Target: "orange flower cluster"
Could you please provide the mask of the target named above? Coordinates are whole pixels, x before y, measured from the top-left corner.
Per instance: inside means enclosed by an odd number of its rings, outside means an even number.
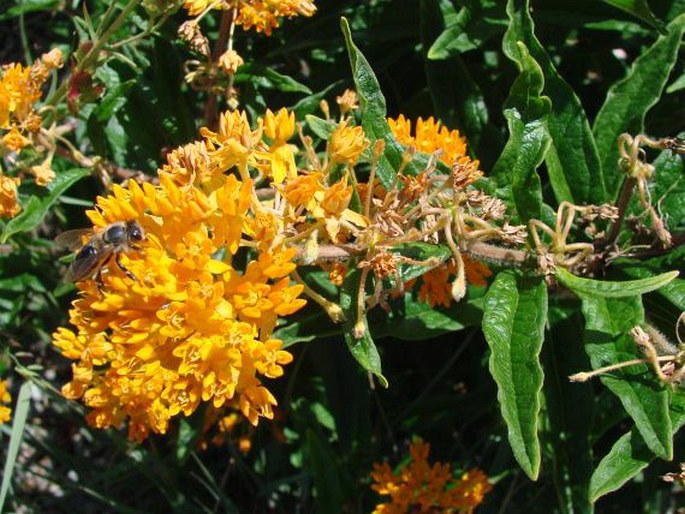
[[[254,425],[260,416],[272,419],[276,400],[259,378],[277,378],[292,358],[271,335],[279,317],[294,313],[306,303],[298,298],[304,287],[290,285],[288,276],[294,269],[295,248],[286,248],[272,209],[258,200],[250,174],[251,167],[270,176],[279,175],[286,152],[280,151],[291,118],[285,110],[277,116],[269,112],[256,131],[251,130],[243,113],[223,115],[217,132],[203,130],[205,140],[175,150],[160,171],[160,186],[130,184],[126,189],[115,185],[112,196],[98,198],[96,209],[87,213],[99,233],[115,222],[136,220],[146,234],[138,247],[118,256],[121,267],[104,262],[99,284],[90,279],[77,283],[81,293],[69,315],[76,332],[62,327],[54,335],[54,344],[73,361],[73,380],[62,389],[68,398],[81,399],[92,409],[88,416],[89,424],[101,428],[116,426],[129,419],[129,437],[142,441],[150,432],[165,433],[172,416],[193,414],[201,402],[210,402],[214,408],[231,407],[238,410]],[[234,266],[234,257],[242,246],[252,252],[242,272]],[[273,136],[271,145],[261,141],[261,130]],[[226,171],[237,168],[240,179]]]
[[[429,444],[414,440],[409,449],[411,462],[402,467],[399,474],[394,474],[387,463],[375,464],[371,475],[375,483],[370,487],[380,494],[390,496],[390,501],[376,506],[372,514],[406,514],[412,512],[429,513],[433,512],[466,514],[471,513],[481,504],[485,496],[492,488],[483,472],[477,469],[469,470],[458,479],[454,479],[449,464],[437,463],[431,466],[428,462]]]
[[[415,125],[414,135],[412,132],[412,122],[401,114],[395,119],[389,117],[388,122],[395,138],[402,144],[415,147],[417,151],[431,154],[440,150],[440,160],[447,165],[450,166],[464,159],[468,160],[466,140],[458,130],[450,130],[432,117],[425,120],[419,117]]]
[[[35,109],[35,104],[41,99],[41,88],[49,76],[49,71],[63,66],[61,51],[55,49],[34,62],[32,66],[25,67],[18,63],[7,64],[1,68],[0,89],[0,156],[10,152],[18,152],[32,144],[31,136],[37,133],[41,127],[42,119]],[[17,202],[17,188],[20,183],[19,178],[6,176],[0,171],[0,217],[12,217],[18,214],[21,208]],[[33,167],[29,170],[35,176],[37,185],[46,186],[54,177],[54,172],[45,164]]]
[[[448,261],[448,262],[429,271],[421,276],[422,281],[419,291],[419,300],[426,302],[433,308],[437,306],[441,306],[448,309],[453,301],[451,289],[451,283],[457,272],[456,265],[453,258]],[[479,287],[483,287],[487,286],[487,278],[492,275],[492,271],[483,263],[472,259],[467,256],[463,256],[466,278],[467,283]]]
[[[2,67],[2,76],[0,80],[0,129],[3,134],[1,141],[1,149],[17,152],[31,143],[26,135],[39,131],[42,120],[34,110],[34,106],[41,96],[41,89],[48,77],[50,70],[58,68],[63,65],[61,53],[57,48],[49,53],[45,54],[30,67],[25,67],[18,63],[12,63]]]
[[[262,32],[270,36],[273,29],[280,27],[279,18],[289,18],[297,16],[312,16],[316,10],[313,0],[225,0],[221,1],[203,0],[185,0],[183,6],[188,12],[190,16],[198,16],[210,9],[215,8],[225,10],[236,9],[235,22],[246,30],[254,29],[258,32]]]
[[[9,405],[11,402],[11,396],[7,388],[7,381],[3,379],[0,383],[0,404],[5,404],[0,406],[0,424],[3,424],[7,422],[11,419],[11,408]]]

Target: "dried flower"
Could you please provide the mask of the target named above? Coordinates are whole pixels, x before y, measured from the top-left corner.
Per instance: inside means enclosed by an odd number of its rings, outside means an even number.
[[[341,96],[336,96],[336,101],[339,107],[340,112],[343,116],[350,112],[359,109],[359,99],[357,94],[354,90],[346,89]]]
[[[235,50],[229,49],[220,56],[218,64],[221,69],[227,74],[235,74],[238,68],[244,64],[244,60]]]

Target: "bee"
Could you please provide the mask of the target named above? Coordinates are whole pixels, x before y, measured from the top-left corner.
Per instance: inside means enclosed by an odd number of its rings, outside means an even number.
[[[120,255],[134,249],[138,249],[137,244],[145,240],[145,234],[143,228],[136,220],[113,223],[100,230],[86,229],[79,229],[67,231],[58,235],[55,241],[58,245],[75,249],[80,246],[66,275],[66,280],[75,282],[94,276],[100,290],[103,286],[102,279],[102,269],[113,259],[116,264],[129,278],[136,279],[134,275],[124,267],[120,260]],[[86,243],[82,243],[84,236],[90,236]]]

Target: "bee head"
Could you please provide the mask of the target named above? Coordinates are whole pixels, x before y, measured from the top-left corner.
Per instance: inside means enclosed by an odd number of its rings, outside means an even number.
[[[137,221],[133,220],[127,223],[129,238],[132,242],[138,242],[142,241],[145,237],[144,230]]]

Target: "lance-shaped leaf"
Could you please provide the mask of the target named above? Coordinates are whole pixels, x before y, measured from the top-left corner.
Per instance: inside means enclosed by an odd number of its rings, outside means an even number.
[[[649,449],[637,429],[633,428],[630,432],[623,435],[613,446],[607,455],[600,461],[591,478],[589,491],[590,499],[593,503],[603,496],[618,489],[648,466],[656,457]],[[676,392],[672,397],[670,408],[670,414],[673,425],[673,434],[677,433],[685,423],[685,396],[680,392]]]
[[[0,511],[1,513],[11,484],[11,480],[25,428],[30,405],[32,384],[29,380],[21,385],[13,415],[13,421],[10,438],[3,470],[2,481],[0,485]]]
[[[365,314],[362,314],[364,329],[362,337],[355,337],[354,332],[355,325],[359,322],[357,309],[362,271],[358,269],[346,276],[340,295],[340,304],[344,314],[343,328],[345,340],[352,355],[363,368],[376,376],[383,387],[388,387],[387,379],[382,375],[380,355],[371,336]],[[360,294],[364,294],[363,286]],[[362,304],[366,305],[363,297]]]
[[[385,140],[385,150],[378,163],[377,175],[382,185],[387,188],[391,186],[395,175],[401,164],[405,150],[397,141],[393,135],[387,121],[387,111],[385,99],[381,91],[379,83],[369,63],[353,42],[348,21],[342,17],[341,27],[344,34],[357,93],[360,99],[362,111],[362,125],[365,133],[372,143],[378,140]],[[406,172],[410,174],[417,174],[418,170],[415,164],[411,163],[406,167]]]
[[[35,193],[31,195],[23,206],[22,212],[5,224],[2,235],[0,242],[4,242],[13,235],[20,232],[25,232],[33,229],[39,225],[50,208],[69,187],[82,178],[88,175],[90,171],[83,169],[72,169],[67,171],[57,172],[55,179],[45,188],[35,188]]]
[[[546,373],[543,391],[545,396],[545,411],[549,420],[549,427],[544,438],[555,448],[549,457],[554,464],[549,468],[554,480],[561,512],[580,514],[593,512],[588,496],[588,486],[593,469],[592,432],[597,406],[591,383],[571,383],[567,377],[579,369],[589,369],[590,363],[583,350],[583,322],[579,301],[574,298],[567,299],[550,298],[550,304],[545,342],[542,353],[544,369],[552,371]]]
[[[504,113],[508,123],[509,137],[504,149],[493,170],[492,175],[497,181],[499,185],[508,188],[508,195],[514,204],[522,223],[532,218],[540,218],[542,211],[542,193],[540,179],[536,171],[549,147],[550,139],[546,124],[546,119],[551,107],[549,98],[542,96],[544,79],[541,68],[529,53],[524,43],[518,42],[512,30],[508,30],[503,45],[505,52],[518,66],[520,74],[512,86]]]
[[[541,68],[545,78],[544,94],[551,99],[552,109],[546,119],[551,141],[545,157],[550,180],[557,202],[566,201],[578,204],[585,203],[600,203],[604,201],[606,193],[599,169],[599,157],[589,122],[579,99],[569,84],[560,76],[548,54],[534,34],[534,24],[530,12],[528,0],[509,0],[507,7],[510,23],[507,41],[521,41],[525,43],[531,55]]]
[[[584,278],[576,276],[562,268],[557,268],[555,275],[559,282],[579,295],[592,295],[604,298],[623,298],[635,296],[650,292],[656,290],[670,282],[679,275],[679,271],[672,271],[655,276],[642,279],[618,282],[604,281]]]
[[[646,0],[602,0],[606,3],[624,11],[644,21],[660,31],[664,31],[664,24],[651,10]]]
[[[666,459],[671,459],[673,451],[671,419],[668,410],[668,392],[653,376],[653,372],[650,367],[644,364],[624,367],[602,375],[601,380],[619,399],[626,411],[634,421],[636,427],[649,449],[655,454]],[[624,298],[603,298],[595,296],[582,295],[582,309],[585,320],[585,348],[594,369],[625,362],[636,358],[637,351],[635,343],[628,333],[631,328],[644,322],[644,313],[640,296]]]
[[[618,165],[619,156],[617,142],[618,135],[625,132],[636,135],[644,131],[644,123],[645,117],[650,108],[657,103],[667,82],[670,73],[677,60],[678,52],[685,27],[685,14],[681,14],[668,25],[668,33],[661,37],[636,60],[625,78],[612,86],[608,92],[607,97],[594,122],[593,130],[600,157],[601,167],[609,200],[615,198],[623,178]]]
[[[501,149],[501,136],[489,120],[488,110],[481,90],[460,55],[455,55],[434,58],[431,53],[437,43],[436,39],[448,17],[440,14],[440,0],[421,0],[420,9],[421,20],[420,27],[422,46],[427,50],[434,40],[436,44],[427,53],[424,66],[427,83],[433,106],[433,112],[439,113],[439,118],[447,126],[457,128],[466,136],[471,155],[477,155],[484,169],[490,169]],[[449,31],[446,27],[444,35]]]
[[[505,271],[498,274],[485,298],[482,329],[491,351],[489,363],[490,371],[497,385],[500,408],[508,429],[508,438],[516,459],[528,476],[534,480],[538,478],[541,456],[538,435],[538,418],[541,402],[540,398],[543,381],[543,372],[539,358],[544,336],[544,327],[547,316],[547,289],[543,279],[536,277],[526,277],[514,271]]]

